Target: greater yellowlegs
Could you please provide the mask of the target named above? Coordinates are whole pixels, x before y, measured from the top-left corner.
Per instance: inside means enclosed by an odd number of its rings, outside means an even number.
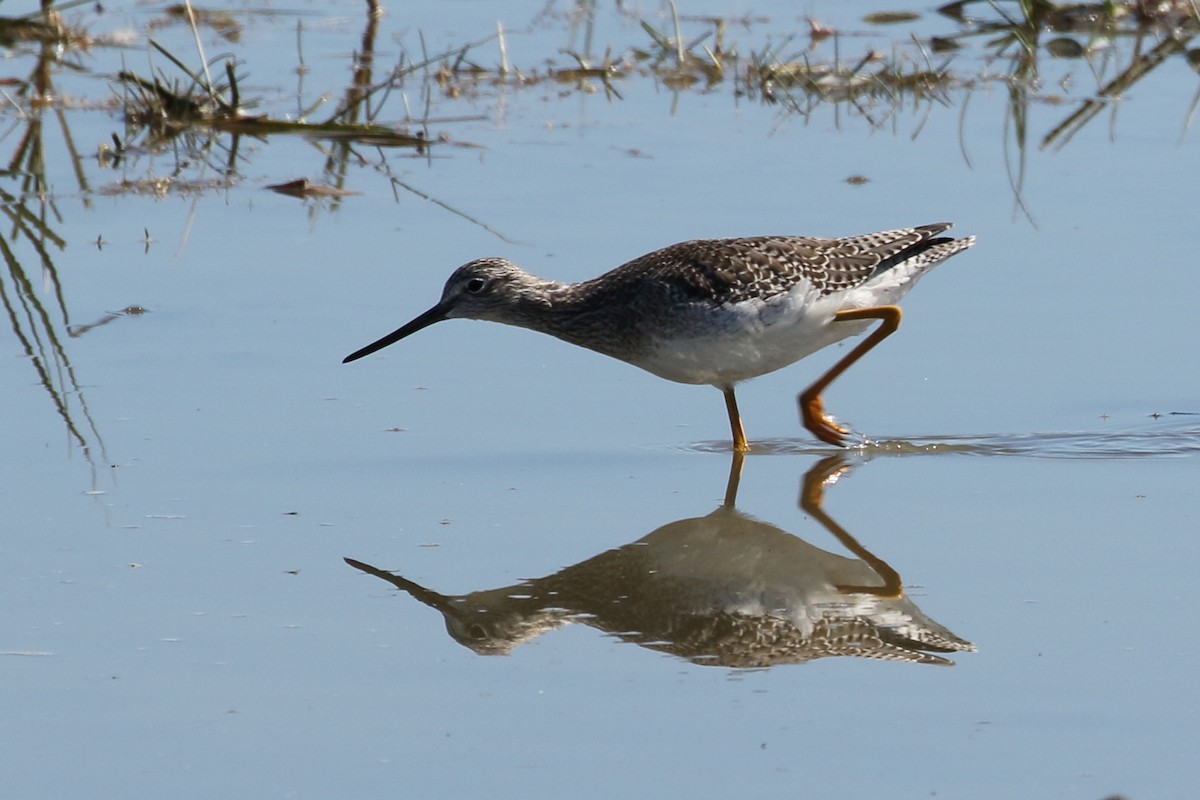
[[[483,319],[531,329],[622,360],[674,382],[713,385],[723,391],[736,452],[749,450],[733,390],[737,383],[780,369],[842,339],[864,332],[875,319],[882,324],[799,396],[803,425],[819,439],[841,446],[850,431],[825,414],[820,395],[829,384],[859,358],[898,328],[902,312],[895,304],[927,270],[974,244],[974,238],[938,237],[951,226],[949,222],[834,239],[776,236],[686,241],[646,254],[591,280],[571,284],[537,278],[501,257],[477,259],[460,267],[449,277],[438,304],[393,332],[345,357],[344,363],[360,359],[434,323],[451,318]]]

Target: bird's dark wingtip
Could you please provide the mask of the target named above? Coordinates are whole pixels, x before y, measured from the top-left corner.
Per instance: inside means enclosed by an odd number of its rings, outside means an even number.
[[[915,230],[920,231],[931,237],[939,234],[953,227],[953,223],[947,222],[940,222],[917,226]]]

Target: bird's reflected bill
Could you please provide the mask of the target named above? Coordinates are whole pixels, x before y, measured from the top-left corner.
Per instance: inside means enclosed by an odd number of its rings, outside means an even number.
[[[422,329],[447,318],[448,308],[443,304],[438,304],[398,329],[374,342],[352,353],[343,359],[343,363],[348,363],[369,355],[394,343]]]
[[[417,600],[440,612],[457,617],[462,617],[452,599],[422,586],[393,573],[385,571],[373,566],[345,556],[344,561],[351,566],[365,573],[384,579],[399,589],[408,593]]]

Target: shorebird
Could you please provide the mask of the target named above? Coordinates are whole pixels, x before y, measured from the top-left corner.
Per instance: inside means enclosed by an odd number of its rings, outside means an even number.
[[[940,237],[951,226],[947,222],[841,238],[766,236],[686,241],[643,255],[596,278],[574,284],[536,278],[508,260],[492,257],[470,261],[452,272],[436,305],[396,330],[347,356],[342,363],[358,360],[439,321],[455,318],[488,320],[539,331],[626,362],[673,382],[715,385],[724,395],[735,452],[749,450],[735,396],[735,384],[782,368],[847,337],[865,332],[876,319],[879,326],[798,396],[803,424],[818,440],[842,446],[851,432],[824,412],[821,394],[836,377],[898,328],[902,313],[896,304],[929,269],[973,245],[974,237]]]

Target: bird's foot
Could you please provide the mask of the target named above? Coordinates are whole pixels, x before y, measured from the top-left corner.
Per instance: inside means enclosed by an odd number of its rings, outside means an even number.
[[[862,446],[869,443],[867,437],[840,423],[831,415],[825,412],[820,395],[809,397],[802,395],[800,401],[802,423],[806,429],[823,442],[840,447]],[[848,441],[851,437],[860,440],[856,442]]]

